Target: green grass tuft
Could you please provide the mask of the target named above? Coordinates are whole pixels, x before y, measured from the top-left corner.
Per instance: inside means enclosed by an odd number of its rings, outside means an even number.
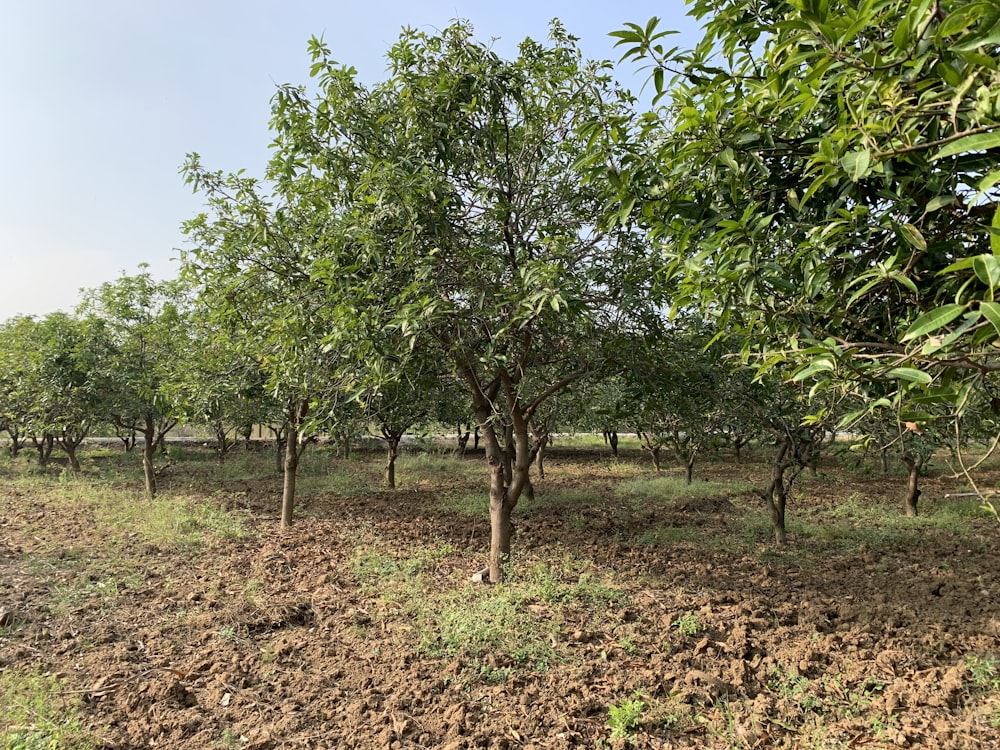
[[[9,669],[0,673],[0,746],[5,750],[87,750],[97,747],[97,740],[83,728],[78,710],[79,700],[63,694],[56,678],[37,672],[28,672]]]

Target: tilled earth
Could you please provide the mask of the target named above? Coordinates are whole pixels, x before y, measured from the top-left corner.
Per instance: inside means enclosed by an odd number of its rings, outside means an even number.
[[[974,516],[961,525],[893,522],[872,532],[846,516],[823,515],[845,497],[894,517],[902,480],[846,478],[842,471],[803,480],[788,509],[793,528],[788,549],[773,549],[763,536],[761,501],[751,492],[660,503],[622,500],[610,462],[555,455],[534,504],[520,507],[511,582],[495,588],[472,583],[469,576],[483,564],[488,536],[486,521],[451,510],[431,483],[397,490],[343,495],[317,492],[294,527],[280,533],[274,520],[280,480],[221,482],[206,496],[245,515],[248,534],[179,547],[157,545],[141,534],[98,520],[86,503],[66,501],[55,482],[5,489],[0,504],[0,610],[10,621],[0,632],[0,670],[37,670],[57,676],[63,699],[104,748],[566,748],[584,747],[725,748],[967,748],[1000,747],[1000,556],[996,521]],[[464,601],[486,614],[497,601],[515,605],[510,617],[478,623],[503,631],[488,636],[451,627],[447,617]],[[934,477],[925,480],[925,505],[931,518],[959,483]],[[699,477],[759,479],[756,468],[729,463],[704,468]],[[633,707],[635,722],[613,718]]]

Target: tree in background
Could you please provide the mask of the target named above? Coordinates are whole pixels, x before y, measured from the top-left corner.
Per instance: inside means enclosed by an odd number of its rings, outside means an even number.
[[[346,305],[334,282],[316,283],[317,264],[333,263],[339,237],[331,207],[301,184],[286,183],[268,196],[265,184],[239,174],[226,175],[204,169],[197,155],[190,155],[184,169],[188,182],[207,196],[209,211],[186,223],[185,231],[196,246],[183,255],[183,275],[203,309],[211,311],[210,324],[229,340],[227,356],[255,366],[266,377],[266,394],[280,409],[278,442],[284,441],[281,526],[291,526],[296,498],[296,477],[301,457],[309,442],[322,430],[336,433],[340,401],[346,398],[346,387],[364,352],[364,345],[351,346],[346,335],[363,317]]]
[[[170,389],[167,384],[178,375],[177,367],[189,345],[189,322],[186,316],[186,302],[179,284],[175,281],[157,282],[142,265],[138,274],[130,276],[125,274],[86,293],[78,312],[82,320],[101,331],[101,353],[93,365],[100,381],[104,401],[103,408],[108,422],[121,430],[141,435],[143,440],[142,460],[146,493],[152,499],[156,492],[155,450],[163,445],[164,437],[178,423],[178,416],[169,397]]]

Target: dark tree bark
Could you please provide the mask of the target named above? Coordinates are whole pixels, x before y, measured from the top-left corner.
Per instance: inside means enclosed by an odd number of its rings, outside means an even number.
[[[283,424],[279,426],[268,425],[268,430],[273,434],[276,445],[275,459],[276,459],[275,469],[278,474],[283,473],[287,439],[287,425]]]
[[[610,447],[613,457],[617,459],[619,456],[618,450],[619,444],[619,437],[617,431],[613,430],[604,430],[603,435],[606,444]]]
[[[748,442],[742,435],[734,435],[732,438],[732,445],[734,450],[735,458],[738,464],[742,462],[742,448]]]
[[[289,404],[287,412],[287,426],[285,438],[285,449],[283,487],[281,514],[281,528],[287,528],[292,525],[296,494],[297,470],[299,466],[301,456],[308,442],[301,440],[301,427],[308,411],[308,400],[302,399]]]
[[[38,464],[41,468],[47,466],[50,459],[55,441],[54,436],[49,433],[44,433],[41,438],[32,435],[30,438],[33,446],[37,452]]]
[[[215,444],[217,455],[217,459],[220,464],[224,463],[226,454],[230,451],[235,441],[230,439],[230,431],[221,420],[217,420],[212,423],[212,427],[215,438]]]
[[[923,456],[903,453],[902,460],[908,471],[907,491],[905,498],[905,513],[907,517],[916,517],[918,514],[918,502],[919,498],[922,493],[918,486],[920,474],[924,463]]]
[[[793,450],[793,439],[787,435],[779,444],[777,451],[772,461],[770,482],[763,495],[770,519],[776,543],[782,545],[787,544],[787,536],[785,518],[788,488],[786,484],[786,471],[790,466],[789,457]]]
[[[143,438],[142,464],[147,498],[151,500],[156,496],[156,477],[153,458],[157,443],[156,438],[155,420],[152,414],[147,414],[141,427],[138,432]]]
[[[90,425],[81,425],[74,428],[65,428],[56,441],[59,446],[66,454],[70,463],[71,468],[74,473],[80,473],[81,467],[77,453],[79,447],[89,433]]]
[[[397,433],[388,429],[383,426],[382,432],[382,436],[386,443],[387,448],[386,455],[386,465],[384,471],[384,479],[387,486],[392,489],[396,488],[395,465],[399,452],[399,445],[402,437],[402,433]]]
[[[465,430],[463,434],[462,424],[459,424],[457,428],[457,446],[456,455],[463,458],[466,452],[471,432],[469,425],[465,425]]]
[[[16,458],[21,450],[24,446],[24,439],[20,432],[19,428],[15,425],[9,422],[4,422],[2,430],[7,432],[11,441],[8,447],[8,452],[11,458]]]

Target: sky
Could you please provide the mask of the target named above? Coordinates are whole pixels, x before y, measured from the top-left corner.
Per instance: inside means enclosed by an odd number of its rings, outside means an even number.
[[[309,82],[308,38],[322,35],[337,61],[354,66],[367,84],[385,79],[385,55],[404,25],[433,33],[458,18],[470,20],[480,41],[495,39],[494,50],[506,57],[515,56],[517,44],[526,37],[545,39],[550,19],[559,18],[591,59],[619,59],[608,32],[658,16],[662,27],[680,31],[668,44],[692,48],[700,35],[682,0],[635,0],[621,4],[608,0],[479,0],[354,0],[271,0],[0,0],[0,80],[6,104],[0,119],[0,322],[19,314],[41,316],[57,310],[74,311],[81,291],[138,271],[142,262],[160,280],[177,276],[179,250],[188,246],[180,225],[203,210],[205,199],[192,193],[178,173],[187,153],[198,152],[206,168],[261,175],[268,157],[270,100],[279,84]],[[618,68],[618,79],[637,92],[645,78],[626,62]]]

